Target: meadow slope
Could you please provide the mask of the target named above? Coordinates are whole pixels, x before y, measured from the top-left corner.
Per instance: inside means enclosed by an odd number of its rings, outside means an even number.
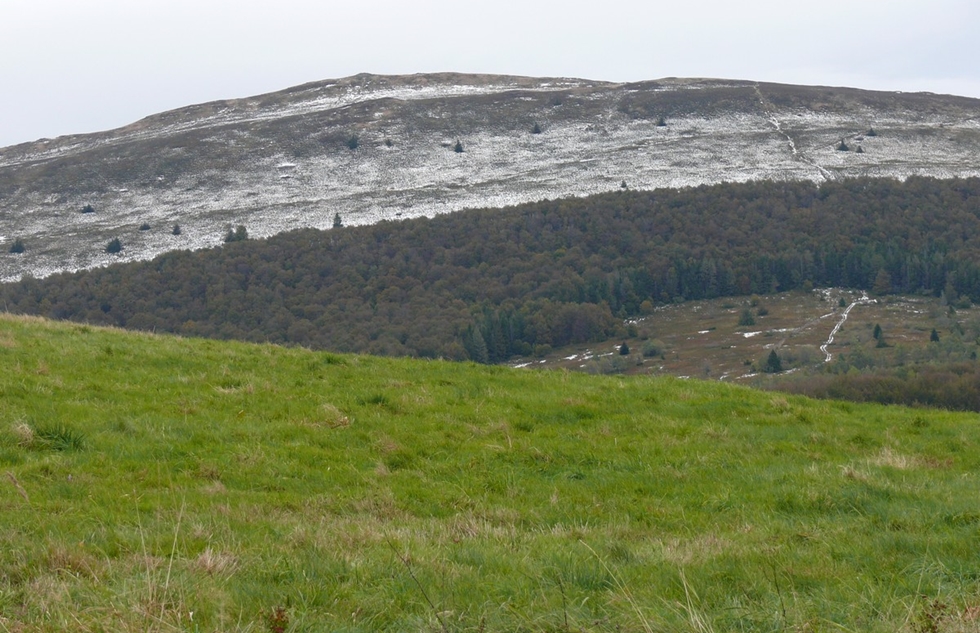
[[[3,315],[0,319],[0,589],[0,631],[780,631],[974,631],[980,607],[980,509],[977,502],[980,433],[975,415],[805,400],[715,383],[644,377],[607,377],[428,361],[335,355],[296,348],[175,338]]]

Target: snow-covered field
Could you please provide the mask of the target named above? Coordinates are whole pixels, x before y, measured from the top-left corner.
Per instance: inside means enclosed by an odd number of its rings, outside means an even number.
[[[706,80],[670,80],[624,85],[568,79],[539,79],[469,75],[428,75],[389,77],[362,75],[247,99],[201,105],[161,114],[110,132],[0,148],[0,279],[9,280],[151,257],[169,250],[219,245],[230,227],[244,224],[252,238],[300,227],[329,228],[338,212],[347,226],[438,214],[474,207],[494,207],[629,188],[646,189],[762,179],[806,179],[818,181],[849,176],[980,176],[980,101],[932,95],[909,95]],[[119,255],[105,254],[105,244],[118,236],[125,247]],[[18,237],[27,247],[21,255],[6,252]],[[842,139],[852,151],[837,151]],[[79,212],[88,203],[96,213]],[[453,151],[458,139],[465,151]]]

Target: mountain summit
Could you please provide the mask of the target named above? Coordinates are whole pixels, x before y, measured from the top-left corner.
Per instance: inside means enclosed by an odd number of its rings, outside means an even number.
[[[821,181],[860,176],[904,178],[911,175],[946,177],[980,175],[980,100],[923,93],[895,93],[724,80],[674,78],[625,84],[581,80],[445,73],[404,76],[363,75],[308,84],[258,97],[196,105],[156,115],[115,130],[0,148],[0,280],[85,268],[122,260],[145,259],[165,251],[217,245],[234,227],[245,226],[249,236],[262,237],[293,228],[356,224],[629,188],[649,189],[757,179]],[[112,254],[106,243],[117,238],[120,249]]]

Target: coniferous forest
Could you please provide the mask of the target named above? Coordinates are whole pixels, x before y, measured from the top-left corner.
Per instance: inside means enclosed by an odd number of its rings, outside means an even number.
[[[232,241],[219,248],[192,252],[171,252],[153,260],[0,285],[0,300],[8,311],[131,328],[217,338],[275,342],[339,351],[499,362],[513,356],[540,353],[565,344],[603,340],[620,334],[624,317],[644,313],[665,302],[791,290],[813,286],[838,286],[892,293],[948,293],[980,301],[980,179],[911,178],[907,180],[853,179],[822,184],[768,181],[643,192],[625,190],[584,198],[575,198],[324,231],[299,229],[264,240]]]

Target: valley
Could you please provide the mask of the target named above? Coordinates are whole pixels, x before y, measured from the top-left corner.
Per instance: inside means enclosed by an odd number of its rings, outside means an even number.
[[[846,372],[849,362],[856,361],[859,369],[896,367],[906,363],[971,359],[978,349],[980,314],[975,306],[951,310],[940,298],[917,296],[881,296],[869,298],[864,292],[837,288],[772,295],[687,302],[659,307],[651,314],[627,320],[627,335],[596,345],[577,345],[560,348],[540,359],[514,359],[507,364],[515,368],[564,369],[594,373],[659,374],[761,385],[772,383],[777,377],[762,372],[769,351],[776,350],[786,373],[806,375],[841,368]],[[947,344],[934,345],[929,336],[935,328]],[[739,325],[746,311],[752,318],[752,325]],[[880,344],[873,336],[875,325],[881,327]],[[621,343],[626,342],[630,354],[620,354]]]

